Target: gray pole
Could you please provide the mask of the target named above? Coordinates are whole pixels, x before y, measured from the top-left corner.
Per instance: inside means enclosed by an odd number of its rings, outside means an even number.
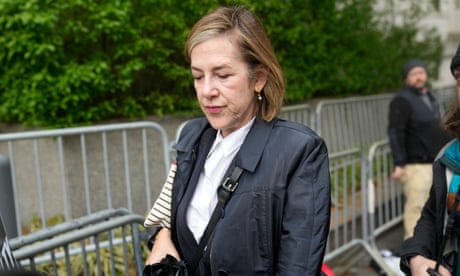
[[[8,157],[0,154],[0,212],[6,231],[8,239],[10,239],[18,236],[18,231],[17,231],[14,200],[13,186],[11,175],[10,163]]]

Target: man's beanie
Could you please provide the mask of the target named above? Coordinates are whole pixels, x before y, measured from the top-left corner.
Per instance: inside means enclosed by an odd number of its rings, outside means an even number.
[[[422,60],[418,59],[409,59],[403,66],[402,71],[402,75],[403,79],[406,79],[407,76],[410,71],[415,67],[423,67],[426,71],[426,65]]]
[[[455,68],[460,66],[460,43],[459,45],[456,52],[455,56],[452,58],[450,67],[452,75],[454,75],[454,72]]]

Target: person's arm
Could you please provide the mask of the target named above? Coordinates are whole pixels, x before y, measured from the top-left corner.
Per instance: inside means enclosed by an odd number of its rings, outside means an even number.
[[[391,150],[393,161],[395,168],[392,177],[396,179],[400,178],[404,172],[404,166],[406,162],[405,132],[409,118],[410,107],[406,99],[401,97],[397,97],[391,101],[389,109],[389,117],[388,134]]]
[[[172,186],[174,181],[175,175],[177,168],[176,162],[173,162],[171,166],[166,180],[159,195],[153,205],[149,213],[144,222],[144,227],[157,227],[159,226],[170,229],[171,225],[171,212],[172,190]]]
[[[170,229],[171,225],[171,211],[172,191],[172,187],[174,180],[177,167],[176,162],[173,162],[170,169],[168,176],[158,197],[144,222],[144,227],[157,227],[156,231],[148,241],[148,246],[151,252],[145,263],[147,265],[159,262],[168,254],[179,260],[179,255],[172,241]]]
[[[307,147],[303,158],[298,165],[289,181],[287,191],[287,196],[283,213],[282,230],[282,234],[280,242],[280,249],[278,253],[277,275],[320,275],[329,230],[331,201],[330,194],[330,184],[328,156],[326,147],[322,139],[315,137]]]
[[[425,276],[430,274],[426,273],[429,268],[434,269],[436,265],[436,262],[421,255],[417,255],[410,258],[409,265],[411,273],[411,275],[416,276],[421,275]],[[438,273],[442,276],[451,276],[451,274],[445,267],[441,266],[440,266],[438,270]]]
[[[180,257],[172,241],[170,229],[166,228],[161,228],[152,238],[154,239],[152,249],[145,263],[147,265],[158,263],[168,254],[174,257],[178,260],[180,260]]]

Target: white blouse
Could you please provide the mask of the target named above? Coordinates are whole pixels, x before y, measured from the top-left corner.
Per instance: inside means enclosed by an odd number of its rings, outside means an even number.
[[[209,152],[202,171],[201,172],[195,191],[187,211],[187,224],[194,236],[197,242],[200,240],[208,223],[214,209],[218,201],[217,194],[217,190],[223,180],[224,175],[240,148],[256,118],[254,118],[244,126],[228,135],[227,137],[223,138],[219,129],[216,138]]]

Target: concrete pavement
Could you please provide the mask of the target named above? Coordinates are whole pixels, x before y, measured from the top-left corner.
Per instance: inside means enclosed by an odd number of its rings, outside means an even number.
[[[371,257],[366,250],[364,250],[362,246],[355,246],[354,248],[328,262],[328,264],[332,269],[336,276],[363,276],[361,275],[371,276],[386,275],[376,272],[378,271],[371,266]],[[399,251],[403,240],[403,227],[401,222],[386,232],[377,237],[376,243],[379,250],[388,249]]]

